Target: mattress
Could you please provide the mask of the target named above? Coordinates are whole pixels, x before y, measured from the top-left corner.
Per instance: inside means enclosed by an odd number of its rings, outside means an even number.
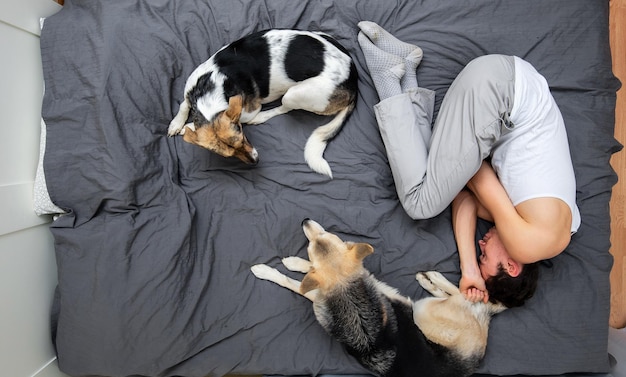
[[[49,226],[54,239],[59,281],[54,301],[52,334],[61,370],[70,375],[135,376],[220,376],[226,374],[277,374],[362,373],[366,371],[316,323],[310,301],[251,275],[250,266],[261,262],[280,268],[280,258],[293,255],[306,256],[306,241],[299,224],[309,217],[346,240],[371,243],[376,251],[365,259],[365,266],[379,278],[414,300],[428,296],[414,279],[417,271],[436,270],[458,283],[459,262],[448,209],[432,220],[410,220],[400,205],[372,107],[379,101],[357,40],[358,21],[373,20],[400,39],[421,46],[425,55],[417,71],[419,85],[436,91],[435,114],[452,80],[467,62],[480,55],[495,53],[519,56],[533,64],[546,78],[565,120],[577,183],[577,201],[583,222],[565,252],[541,267],[538,291],[523,307],[508,310],[492,318],[487,351],[478,373],[500,375],[545,375],[577,372],[604,373],[610,370],[607,348],[611,265],[609,199],[617,178],[608,161],[621,147],[613,137],[615,100],[619,82],[612,73],[608,34],[608,1],[570,0],[512,2],[481,0],[461,3],[453,0],[343,1],[237,0],[186,1],[181,0],[67,1],[61,11],[45,20],[40,40],[45,86],[42,115],[46,132],[42,174],[52,210],[64,212]],[[299,110],[271,119],[265,125],[243,127],[260,154],[260,164],[251,167],[166,135],[169,123],[177,112],[187,75],[225,44],[255,31],[269,28],[291,28],[329,32],[350,52],[359,74],[357,107],[341,131],[329,144],[324,155],[333,170],[333,179],[312,172],[304,161],[303,148],[309,134],[329,119]]]

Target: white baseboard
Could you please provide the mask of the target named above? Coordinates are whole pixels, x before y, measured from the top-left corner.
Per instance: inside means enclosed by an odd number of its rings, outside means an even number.
[[[66,374],[60,371],[58,367],[57,358],[55,357],[52,359],[41,368],[30,377],[71,377]]]

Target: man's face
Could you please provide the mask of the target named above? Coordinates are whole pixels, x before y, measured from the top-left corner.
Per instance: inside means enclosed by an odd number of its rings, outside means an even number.
[[[493,227],[484,235],[483,239],[478,241],[481,252],[479,259],[479,265],[482,277],[485,281],[490,277],[496,275],[499,271],[499,267],[502,266],[507,270],[507,265],[512,261],[499,236],[495,227]]]

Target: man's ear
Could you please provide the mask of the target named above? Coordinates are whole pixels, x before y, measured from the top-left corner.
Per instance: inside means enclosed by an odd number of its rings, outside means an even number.
[[[233,123],[238,123],[240,119],[242,111],[243,100],[241,95],[237,95],[229,98],[229,108],[225,111],[225,115],[230,118]]]
[[[319,288],[320,284],[320,283],[317,278],[316,275],[315,271],[311,271],[305,275],[301,283],[300,289],[300,293],[303,295],[312,290]]]
[[[521,272],[523,267],[521,264],[514,260],[508,257],[507,264],[505,267],[507,272],[509,276],[514,277],[518,277]]]

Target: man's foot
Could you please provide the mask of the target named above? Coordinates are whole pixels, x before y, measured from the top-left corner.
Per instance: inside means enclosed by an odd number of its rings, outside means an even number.
[[[401,41],[374,22],[368,21],[362,21],[357,24],[362,32],[372,43],[377,48],[389,54],[397,56],[404,59],[405,67],[405,72],[401,82],[401,91],[405,92],[418,86],[416,75],[416,70],[422,59],[423,55],[422,49],[418,46]]]
[[[412,53],[416,49],[420,47],[401,41],[374,22],[368,21],[362,21],[357,24],[360,29],[372,42],[378,48],[386,52],[403,58]]]
[[[367,66],[379,96],[381,100],[403,93],[400,82],[405,73],[405,66],[404,59],[398,56],[390,54],[376,47],[367,36],[360,32],[358,35],[358,41],[366,60]]]

